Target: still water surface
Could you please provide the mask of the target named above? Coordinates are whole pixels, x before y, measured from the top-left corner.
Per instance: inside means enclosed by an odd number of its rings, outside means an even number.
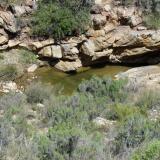
[[[110,65],[106,65],[106,66],[90,68],[83,68],[82,67],[81,72],[74,74],[69,74],[61,72],[53,68],[49,67],[43,67],[38,69],[35,74],[43,83],[48,83],[52,85],[59,84],[63,86],[65,95],[66,94],[71,94],[77,87],[83,79],[89,79],[94,75],[102,77],[102,76],[106,76],[113,77],[117,74],[121,72],[123,72],[131,68],[132,67],[122,66]]]

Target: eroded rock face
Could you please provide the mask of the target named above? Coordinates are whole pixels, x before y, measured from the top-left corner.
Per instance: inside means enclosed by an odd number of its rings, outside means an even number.
[[[160,30],[150,30],[143,26],[142,21],[142,11],[135,7],[124,7],[119,5],[118,1],[108,0],[95,0],[96,5],[92,7],[91,12],[92,27],[87,30],[85,34],[80,35],[77,37],[71,37],[65,40],[63,40],[57,43],[57,42],[50,38],[46,39],[38,37],[34,38],[30,37],[30,32],[31,28],[28,27],[26,20],[28,18],[21,19],[24,24],[18,27],[16,21],[16,17],[20,18],[32,12],[36,7],[36,1],[32,0],[26,0],[25,3],[20,6],[15,5],[11,6],[11,11],[0,11],[0,50],[10,49],[14,47],[22,47],[30,50],[35,52],[41,57],[46,57],[52,60],[56,63],[55,67],[63,71],[70,71],[75,70],[80,67],[98,63],[102,63],[109,62],[114,63],[151,64],[155,64],[160,62]]]
[[[6,30],[12,33],[14,33],[18,32],[18,29],[15,17],[14,16],[11,12],[1,11],[0,12],[0,17],[1,21],[0,19],[1,24],[4,28]]]
[[[115,63],[130,63],[132,62],[128,61],[129,58],[133,58],[132,63],[137,62],[137,57],[135,56],[142,56],[147,57],[147,55],[151,55],[151,54],[158,58],[159,56],[160,58],[160,51],[159,53],[160,47],[160,30],[155,31],[153,30],[140,30],[142,31],[133,30],[128,26],[119,26],[114,29],[107,33],[108,34],[102,35],[102,34],[96,37],[92,37],[86,41],[82,44],[82,53],[87,56],[88,56],[93,60],[95,55],[100,58],[104,56],[107,56],[109,61]],[[145,61],[142,61],[142,63],[147,63],[149,62],[146,57]],[[97,35],[95,34],[91,33],[93,34],[91,35]],[[135,62],[134,60],[135,57]],[[141,62],[141,57],[140,60]]]

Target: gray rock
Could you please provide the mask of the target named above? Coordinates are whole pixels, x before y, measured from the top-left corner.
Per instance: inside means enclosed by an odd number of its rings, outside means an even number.
[[[39,54],[45,57],[58,58],[62,58],[62,51],[60,46],[58,45],[52,45],[50,46],[45,47],[41,50],[40,50]]]
[[[93,16],[93,23],[94,29],[100,29],[105,26],[106,22],[107,21],[106,16],[104,16],[100,14],[96,14],[94,15]]]
[[[34,64],[30,66],[27,70],[28,73],[32,73],[36,71],[38,67],[38,65],[36,64]]]
[[[64,61],[60,60],[59,62],[54,65],[54,67],[64,72],[76,71],[78,68],[82,67],[82,64],[80,60],[79,59],[75,61]]]
[[[154,66],[136,67],[138,68],[129,69],[128,71],[121,73],[117,75],[116,76],[117,79],[123,78],[127,78],[128,80],[128,87],[131,88],[135,88],[139,90],[148,89],[152,89],[156,90],[155,89],[159,90],[160,88],[160,66],[152,65]]]
[[[12,33],[15,33],[19,31],[19,28],[18,28],[16,20],[14,16],[11,12],[0,11],[0,18],[3,19],[3,25],[4,29],[6,29],[8,31]]]
[[[63,54],[63,58],[65,59],[74,60],[78,59],[79,50],[78,50],[76,46],[78,45],[74,43],[72,44],[73,43],[69,44],[63,44],[61,45]]]
[[[98,128],[96,129],[100,129],[104,131],[109,131],[112,127],[113,129],[114,124],[115,126],[116,121],[113,121],[105,119],[101,117],[98,117],[93,120],[94,125]]]
[[[17,5],[11,5],[11,9],[13,14],[17,17],[18,17],[28,14],[32,13],[33,9],[31,7],[22,5],[23,6]]]

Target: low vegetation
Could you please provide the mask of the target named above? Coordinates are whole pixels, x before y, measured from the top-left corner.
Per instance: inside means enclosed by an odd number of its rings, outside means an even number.
[[[158,118],[155,122],[148,117],[148,110],[155,108],[152,104],[156,104],[157,112],[160,107],[160,99],[157,92],[156,96],[153,92],[140,98],[136,101],[130,100],[133,94],[128,92],[125,86],[126,82],[125,80],[113,80],[106,77],[102,78],[94,77],[91,80],[83,81],[72,96],[66,96],[59,93],[60,89],[39,83],[34,83],[29,86],[24,93],[10,93],[0,97],[0,155],[2,160],[8,159],[13,156],[13,160],[21,159],[19,160],[78,160],[105,160],[148,160],[152,159],[155,160],[159,159],[160,154],[159,153],[160,147],[159,143],[160,135],[160,124]],[[114,121],[114,124],[107,124],[107,130],[101,130],[92,122],[98,117],[104,118],[110,122]]]
[[[144,19],[143,17],[144,23],[148,28],[155,29],[159,29],[160,27],[160,13],[152,13],[148,14],[144,14]]]
[[[18,72],[16,66],[12,65],[6,65],[8,66],[1,67],[0,70],[0,80],[6,81],[5,80],[7,81],[8,80],[16,80],[14,79],[18,76]]]
[[[23,64],[25,65],[28,64],[32,64],[37,62],[37,56],[32,52],[28,50],[20,50],[20,57],[19,61]]]

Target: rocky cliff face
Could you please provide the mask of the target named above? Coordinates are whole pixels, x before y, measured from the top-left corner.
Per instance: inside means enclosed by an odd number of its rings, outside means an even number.
[[[0,50],[10,49],[14,47],[23,47],[33,51],[41,57],[45,57],[50,59],[55,67],[63,71],[72,71],[82,66],[92,65],[92,64],[109,62],[113,63],[150,64],[155,64],[160,62],[160,30],[149,30],[143,26],[142,21],[142,13],[140,9],[133,7],[125,8],[118,5],[118,1],[113,5],[113,0],[95,0],[96,5],[92,7],[91,12],[92,26],[85,34],[78,37],[72,37],[60,42],[59,44],[55,43],[54,39],[45,39],[41,40],[40,38],[31,38],[29,33],[30,29],[28,22],[27,15],[34,11],[35,6],[33,0],[27,0],[27,3],[21,6],[11,6],[9,10],[7,11],[0,10]]]

